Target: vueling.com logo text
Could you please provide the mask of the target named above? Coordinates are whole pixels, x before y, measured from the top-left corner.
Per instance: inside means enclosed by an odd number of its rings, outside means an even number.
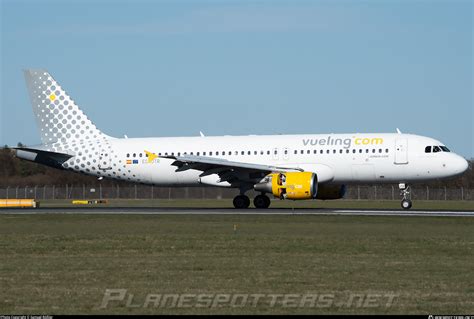
[[[380,145],[384,143],[383,138],[373,137],[375,138],[367,138],[369,137],[364,138],[360,137],[344,138],[334,138],[330,136],[324,138],[308,138],[302,140],[304,146],[315,146],[319,145],[320,146],[335,146],[340,145],[344,148],[350,148],[352,144],[361,146],[366,145]]]

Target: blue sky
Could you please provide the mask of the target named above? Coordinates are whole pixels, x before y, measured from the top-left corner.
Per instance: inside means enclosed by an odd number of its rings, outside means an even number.
[[[101,130],[112,136],[196,136],[201,131],[208,135],[303,133],[394,132],[397,126],[401,131],[438,138],[464,157],[474,157],[473,70],[473,1],[114,1],[1,1],[1,75],[0,144],[36,144],[40,142],[21,71],[25,68],[46,68]]]

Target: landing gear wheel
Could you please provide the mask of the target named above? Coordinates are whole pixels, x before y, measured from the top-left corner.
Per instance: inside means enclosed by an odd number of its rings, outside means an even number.
[[[261,209],[265,209],[269,207],[270,205],[270,199],[265,195],[259,195],[254,198],[254,204],[256,208]]]
[[[402,200],[401,205],[402,208],[408,210],[406,209],[410,209],[412,207],[412,203],[411,200],[404,200],[406,199]]]
[[[245,209],[249,207],[250,205],[250,199],[245,195],[237,195],[233,200],[233,204],[235,208],[240,209]]]
[[[410,209],[412,206],[411,195],[411,191],[410,186],[409,186],[404,183],[400,183],[399,185],[400,193],[401,197],[402,195],[401,207],[406,210]]]

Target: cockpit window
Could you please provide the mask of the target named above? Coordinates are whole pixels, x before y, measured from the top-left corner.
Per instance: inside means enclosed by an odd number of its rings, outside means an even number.
[[[432,153],[441,152],[450,152],[450,150],[445,146],[439,145],[441,146],[426,146],[425,149],[425,153],[429,153],[434,152]]]

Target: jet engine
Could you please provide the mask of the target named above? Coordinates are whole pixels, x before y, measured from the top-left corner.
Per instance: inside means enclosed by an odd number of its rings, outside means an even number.
[[[257,184],[253,185],[256,191],[267,193],[271,193],[276,197],[282,199],[291,199],[295,200],[310,199],[316,198],[318,191],[318,185],[317,174],[310,172],[286,172],[282,173],[273,173],[268,175]]]
[[[346,192],[346,186],[344,185],[320,185],[318,189],[318,192],[316,197],[317,199],[326,200],[330,200],[343,198]]]

